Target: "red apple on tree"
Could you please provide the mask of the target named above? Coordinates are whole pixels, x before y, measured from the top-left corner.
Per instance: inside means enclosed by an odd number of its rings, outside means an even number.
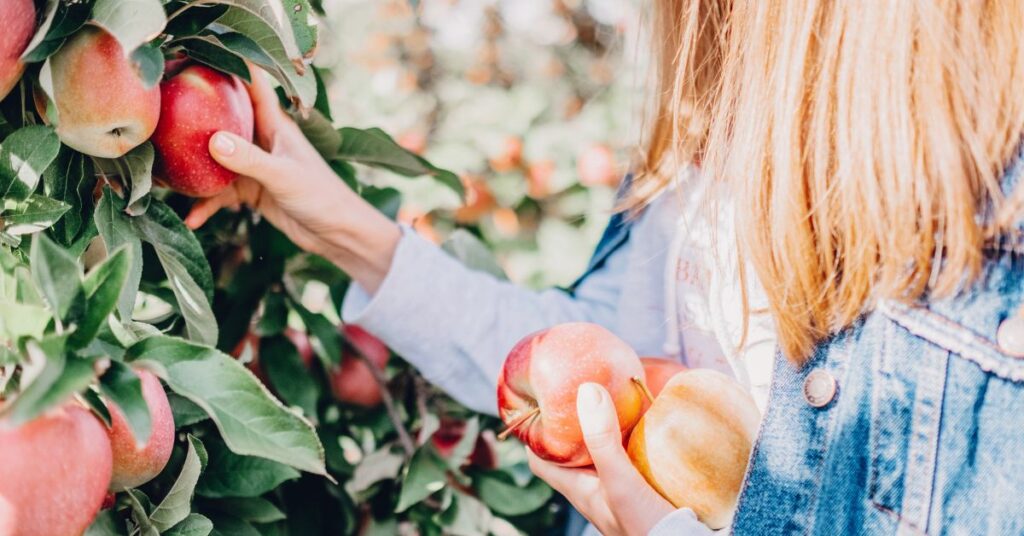
[[[0,99],[6,97],[17,83],[23,74],[25,65],[20,58],[31,40],[36,26],[36,12],[33,0],[4,0],[0,5],[0,52]]]
[[[673,376],[633,430],[629,439],[627,451],[634,465],[654,488],[677,507],[687,507],[693,510],[699,519],[713,529],[727,526],[732,517],[752,446],[758,430],[760,418],[759,412],[750,394],[733,379],[719,372],[707,369],[695,369]]]
[[[210,197],[222,191],[237,178],[236,174],[217,163],[209,153],[209,139],[218,131],[227,131],[238,135],[249,141],[253,140],[254,118],[251,100],[247,90],[240,79],[203,65],[194,64],[186,67],[161,84],[162,105],[160,119],[152,138],[157,154],[156,175],[170,188],[183,194],[195,197]]]
[[[590,465],[592,461],[583,441],[576,409],[576,398],[579,387],[585,383],[596,383],[605,387],[612,397],[623,433],[629,431],[640,418],[645,401],[643,392],[635,381],[643,379],[644,371],[638,356],[628,345],[603,327],[587,323],[566,323],[527,336],[512,349],[505,362],[498,381],[498,398],[499,414],[510,430],[539,457],[563,466],[578,467]]]
[[[109,489],[116,491],[133,488],[145,483],[157,476],[167,464],[173,449],[175,428],[172,412],[165,392],[158,378],[148,370],[135,371],[142,383],[142,393],[150,414],[151,424],[151,433],[147,442],[143,445],[139,445],[132,430],[120,408],[115,404],[107,404],[112,418],[109,433],[113,459],[112,476]]]
[[[111,448],[105,427],[91,412],[75,404],[68,404],[16,428],[0,420],[0,450],[4,463],[0,463],[0,505],[11,513],[13,529],[3,532],[4,536],[59,535],[81,535],[95,517],[106,495],[111,478],[112,462]]]
[[[333,394],[337,400],[365,407],[374,407],[380,404],[383,398],[380,386],[369,366],[357,355],[345,354],[339,367],[329,373]],[[390,351],[380,340],[356,325],[349,324],[342,326],[342,331],[347,340],[354,346],[380,370],[385,368],[390,357]]]
[[[136,69],[114,36],[95,26],[86,26],[72,37],[51,60],[54,103],[58,112],[56,132],[62,141],[71,148],[89,155],[107,158],[117,158],[149,139],[157,125],[160,116],[161,98],[159,87],[146,88]]]

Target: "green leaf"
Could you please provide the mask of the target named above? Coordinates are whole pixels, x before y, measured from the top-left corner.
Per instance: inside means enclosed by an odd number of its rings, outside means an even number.
[[[400,192],[393,188],[379,188],[371,186],[366,186],[362,191],[361,196],[368,202],[389,218],[395,220],[402,203],[402,196]]]
[[[113,172],[122,177],[130,187],[130,193],[127,203],[126,213],[132,216],[139,216],[145,213],[148,207],[147,196],[152,188],[152,175],[155,153],[152,143],[147,141],[133,149],[121,158],[100,160],[103,169]]]
[[[88,2],[61,2],[57,0],[48,0],[43,21],[32,40],[26,48],[21,60],[28,63],[41,62],[60,48],[68,37],[82,27],[90,16],[92,5]]]
[[[54,225],[52,235],[57,242],[65,246],[70,246],[80,234],[85,223],[91,215],[92,205],[91,193],[94,182],[94,173],[91,159],[82,154],[62,145],[57,158],[43,174],[44,190],[46,195],[71,207]]]
[[[132,221],[123,213],[126,206],[125,200],[117,196],[109,186],[104,186],[102,196],[96,208],[94,218],[97,229],[105,244],[107,251],[114,251],[126,245],[131,252],[132,264],[118,299],[118,310],[120,318],[126,322],[131,319],[131,314],[134,307],[142,275],[142,249],[141,242],[132,226]]]
[[[121,536],[125,534],[124,528],[113,510],[110,509],[100,512],[86,531],[83,536]]]
[[[402,487],[395,513],[400,513],[419,503],[444,487],[446,482],[446,470],[443,462],[430,448],[420,448],[406,467],[402,479]]]
[[[100,389],[104,396],[119,409],[130,427],[136,440],[137,447],[141,448],[149,441],[152,427],[151,418],[148,405],[143,396],[141,380],[135,371],[127,365],[118,361],[111,361],[109,368],[100,379]]]
[[[185,519],[173,527],[163,533],[163,536],[208,536],[213,530],[213,522],[201,514],[191,513]]]
[[[233,515],[221,512],[210,513],[210,517],[214,524],[214,529],[210,536],[262,536],[261,532],[248,522],[241,519]]]
[[[286,515],[275,505],[271,502],[265,499],[257,497],[248,497],[246,498],[228,498],[216,501],[214,507],[222,511],[227,512],[243,520],[260,524],[270,523],[286,519]]]
[[[30,262],[33,278],[42,294],[58,319],[67,319],[71,314],[80,312],[83,306],[83,294],[81,268],[76,259],[70,256],[65,250],[54,243],[44,234],[35,235],[30,254]]]
[[[305,136],[325,160],[330,161],[335,159],[341,146],[342,138],[331,122],[315,108],[304,112],[295,111],[290,114],[292,118],[299,126]]]
[[[306,366],[302,361],[296,348],[288,339],[282,336],[275,336],[261,339],[259,354],[261,356],[260,365],[267,375],[271,385],[285,403],[300,407],[306,415],[316,416],[316,405],[319,395],[319,385],[312,377]]]
[[[348,127],[340,129],[343,141],[336,157],[370,166],[382,168],[403,176],[413,177],[427,175],[432,177],[462,197],[464,190],[461,180],[452,172],[436,167],[421,157],[403,148],[381,129],[373,128],[364,130]]]
[[[257,497],[280,486],[283,482],[299,478],[300,474],[291,467],[265,459],[252,456],[241,456],[232,452],[224,445],[216,442],[209,445],[209,463],[207,469],[198,482],[197,491],[201,496],[213,498],[240,497]]]
[[[217,350],[168,336],[153,336],[140,342],[128,349],[127,359],[150,363],[163,369],[162,376],[171,389],[203,408],[212,418],[228,446],[237,454],[259,456],[316,474],[325,474],[323,449],[311,425],[305,420],[289,411],[272,398],[264,386],[240,363]]]
[[[159,536],[159,533],[149,520],[149,513],[153,507],[147,495],[138,489],[131,489],[126,491],[126,495],[133,520],[137,526],[137,533],[141,536]]]
[[[389,445],[365,456],[355,468],[351,478],[345,484],[345,490],[352,496],[358,499],[367,490],[377,482],[396,479],[404,463],[404,458],[399,454],[393,452]]]
[[[146,214],[130,220],[136,235],[153,246],[168,278],[186,325],[187,332],[191,340],[211,345],[217,344],[218,328],[211,306],[213,295],[213,282],[212,273],[201,246],[192,231],[188,229],[174,211],[160,200],[153,200]]]
[[[83,281],[83,289],[86,301],[85,312],[77,326],[76,332],[71,336],[70,345],[74,348],[81,348],[88,344],[105,324],[108,316],[114,311],[122,289],[127,281],[133,262],[131,250],[124,245],[92,270]]]
[[[290,300],[291,308],[298,313],[309,334],[312,338],[314,349],[328,368],[339,365],[341,361],[341,343],[337,329],[329,320],[322,315],[313,313],[296,300]]]
[[[44,196],[33,194],[24,200],[8,199],[3,199],[3,209],[0,218],[4,232],[12,236],[19,236],[34,233],[48,228],[54,225],[71,207],[63,202]]]
[[[168,394],[168,399],[176,427],[181,428],[198,423],[210,418],[208,414],[202,408],[181,395],[172,392]]]
[[[480,431],[479,418],[474,416],[466,421],[465,429],[462,436],[446,460],[448,467],[454,470],[459,469],[467,460],[475,448]]]
[[[525,487],[516,486],[508,477],[499,472],[490,472],[479,476],[476,480],[475,485],[481,499],[494,511],[502,515],[513,516],[523,515],[534,511],[545,505],[550,499],[553,493],[550,487],[541,480],[535,478]]]
[[[29,341],[26,345],[27,352],[35,360],[44,362],[44,366],[39,374],[3,412],[9,424],[16,426],[29,421],[49,409],[57,406],[66,401],[68,397],[86,388],[94,378],[92,361],[75,357],[68,357],[64,350],[65,337],[50,337],[39,342]]]
[[[36,339],[42,339],[45,328],[53,317],[46,307],[5,300],[0,300],[0,343],[16,341],[23,337],[30,337]]]
[[[134,50],[162,32],[167,22],[163,6],[160,0],[96,0],[92,11],[93,21],[113,35],[120,43],[126,55],[131,54]]]
[[[277,4],[277,9],[264,9],[269,5],[263,0],[223,0],[223,3],[231,6],[223,16],[218,19],[217,23],[248,37],[261,48],[264,54],[250,55],[244,50],[236,49],[235,52],[241,53],[249,60],[266,70],[278,80],[289,96],[303,107],[308,108],[314,104],[316,97],[316,81],[312,69],[307,68],[295,40],[290,21],[284,20],[287,16],[281,4]],[[272,63],[267,63],[267,58],[273,59]]]
[[[454,536],[473,536],[490,533],[489,529],[493,519],[493,515],[486,505],[476,498],[461,492],[456,492],[453,497],[453,504],[444,514],[445,521],[444,525],[445,533]]]
[[[189,435],[188,439],[189,443],[186,457],[181,470],[175,482],[165,497],[150,515],[150,520],[153,526],[162,533],[187,519],[191,510],[192,497],[207,460],[204,445],[195,436]]]
[[[318,43],[318,28],[316,18],[307,0],[282,0],[283,7],[289,18],[297,46],[304,58],[312,58]]]
[[[159,83],[164,73],[165,65],[164,56],[160,46],[156,43],[148,43],[140,46],[131,53],[131,58],[132,62],[137,68],[144,85],[147,89],[154,87]]]
[[[51,127],[33,125],[21,128],[3,140],[0,150],[0,198],[19,200],[26,199],[35,189],[44,172],[57,157],[60,147],[59,139]]]
[[[91,387],[81,392],[82,397],[94,413],[103,421],[104,425],[108,427],[112,425],[112,420],[109,409],[106,404],[101,398],[94,388]]]
[[[477,237],[464,229],[456,229],[442,245],[442,249],[471,269],[488,273],[502,280],[508,280],[507,276],[489,248]]]
[[[250,72],[242,56],[227,48],[216,36],[209,35],[187,37],[178,41],[184,48],[187,55],[195,60],[226,73],[240,77],[247,82],[251,82]]]

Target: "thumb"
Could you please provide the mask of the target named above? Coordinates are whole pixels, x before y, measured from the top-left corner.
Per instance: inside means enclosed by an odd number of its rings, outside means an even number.
[[[577,411],[584,441],[590,453],[597,471],[603,478],[616,474],[623,475],[623,471],[634,470],[622,445],[622,435],[614,404],[610,395],[604,387],[591,383],[586,383],[580,386],[577,395]]]
[[[233,133],[221,131],[212,136],[209,143],[209,150],[211,155],[218,163],[232,171],[252,178],[263,185],[272,184],[274,179],[279,178],[282,167],[279,157],[270,154],[251,142]]]

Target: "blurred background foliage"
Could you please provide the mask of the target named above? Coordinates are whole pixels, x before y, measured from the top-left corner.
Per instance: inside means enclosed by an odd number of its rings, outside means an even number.
[[[322,0],[327,15],[321,22],[321,44],[316,63],[327,71],[327,88],[335,123],[360,127],[380,126],[407,148],[460,175],[467,187],[467,200],[462,205],[452,192],[432,181],[403,181],[379,171],[366,176],[368,180],[399,189],[404,194],[399,219],[436,243],[444,240],[456,226],[467,226],[489,244],[512,281],[536,287],[568,284],[580,275],[613,207],[615,187],[631,159],[639,134],[644,67],[636,50],[642,41],[639,0]]]

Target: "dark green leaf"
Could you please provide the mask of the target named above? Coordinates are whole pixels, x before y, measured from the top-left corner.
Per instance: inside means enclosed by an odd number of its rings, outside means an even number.
[[[57,406],[67,400],[72,395],[86,388],[94,378],[93,366],[91,361],[75,357],[68,358],[64,350],[65,337],[50,337],[39,342],[29,341],[26,347],[29,354],[39,360],[45,360],[45,364],[41,372],[3,412],[9,424],[15,426],[29,421],[49,409]]]
[[[2,216],[0,217],[3,227],[3,231],[12,236],[19,236],[34,233],[48,228],[55,224],[71,207],[63,202],[40,195],[32,194],[25,200],[7,199],[3,200]]]
[[[19,129],[3,140],[0,150],[0,198],[18,200],[26,199],[35,189],[44,172],[57,157],[60,147],[59,139],[51,127],[32,125]]]
[[[131,315],[142,276],[142,263],[143,259],[141,242],[132,226],[130,219],[124,212],[126,205],[125,200],[115,195],[109,186],[104,186],[102,196],[96,208],[94,218],[98,231],[106,246],[107,251],[113,251],[127,245],[131,252],[132,265],[118,300],[118,309],[121,320],[126,322],[131,319]]]
[[[187,3],[178,1],[174,6],[175,10],[184,9],[178,16],[168,22],[166,33],[177,38],[198,34],[226,12],[228,6],[214,4],[210,5],[197,4],[193,2]]]
[[[552,490],[542,481],[535,478],[525,487],[516,486],[508,477],[499,472],[493,472],[482,475],[476,479],[476,488],[481,499],[493,510],[501,515],[516,516],[526,514],[537,510],[549,501],[552,495]]]
[[[47,196],[66,204],[71,208],[54,226],[52,233],[57,242],[65,246],[70,246],[79,235],[84,223],[91,217],[92,205],[91,192],[94,184],[92,160],[62,144],[57,158],[43,175],[44,191]]]
[[[182,521],[170,529],[164,532],[162,536],[208,536],[213,530],[213,523],[203,515],[192,513]]]
[[[220,512],[209,514],[214,524],[214,529],[211,533],[211,536],[262,536],[262,534],[250,523],[232,515]]]
[[[241,456],[232,452],[224,445],[217,442],[208,444],[209,462],[207,469],[199,480],[196,490],[201,496],[213,498],[240,497],[257,497],[277,487],[285,481],[297,479],[300,475],[297,471],[283,464],[252,456]]]
[[[275,505],[271,502],[265,499],[257,497],[249,497],[247,498],[228,498],[219,500],[214,502],[214,507],[221,511],[229,513],[243,520],[254,523],[264,524],[282,520],[286,518],[285,514]]]
[[[181,470],[175,482],[162,501],[155,508],[150,515],[150,521],[156,529],[162,532],[176,526],[187,519],[191,510],[192,497],[201,474],[207,461],[207,454],[203,443],[189,434],[188,439],[189,443],[186,457]]]
[[[341,361],[341,342],[336,328],[328,319],[321,315],[313,313],[307,309],[299,302],[291,300],[291,308],[298,313],[312,339],[313,345],[318,355],[322,358],[322,362],[330,368],[339,365]]]
[[[270,336],[280,334],[287,326],[288,310],[283,292],[271,291],[266,294],[263,303],[263,313],[259,321],[258,332],[265,336]]]
[[[209,415],[199,406],[182,396],[172,392],[168,394],[168,399],[176,427],[180,428],[192,425],[203,421],[209,419]]]
[[[131,250],[124,245],[92,270],[83,281],[83,289],[86,302],[85,313],[78,324],[76,332],[72,335],[69,343],[72,348],[81,348],[88,344],[106,323],[107,318],[115,309],[122,289],[126,283],[133,263]]]
[[[228,49],[216,36],[206,35],[189,37],[179,41],[188,56],[197,61],[228,74],[238,76],[247,82],[251,81],[249,70],[242,56]]]
[[[83,536],[124,536],[126,533],[122,524],[114,511],[111,509],[100,512],[86,531]]]
[[[143,397],[140,377],[127,365],[118,361],[111,361],[110,366],[100,379],[100,390],[107,399],[118,407],[132,431],[138,447],[144,446],[149,440],[152,427],[151,418],[147,402]]]
[[[461,180],[454,173],[434,166],[421,157],[403,148],[382,130],[375,128],[362,130],[349,127],[341,128],[342,142],[337,157],[357,163],[389,170],[399,175],[412,177],[424,175],[431,176],[461,196],[465,195]]]
[[[446,482],[446,471],[445,464],[437,456],[431,448],[420,448],[407,465],[402,478],[402,488],[395,511],[400,513],[419,503],[444,487]]]
[[[325,160],[330,161],[334,160],[337,155],[341,145],[342,139],[340,135],[329,120],[315,108],[304,113],[296,111],[291,114],[292,118],[299,126],[305,136]]]
[[[44,234],[35,235],[30,254],[30,263],[33,279],[57,318],[62,320],[80,313],[84,305],[81,268],[76,259],[70,256],[65,250],[54,243]]]
[[[323,69],[313,66],[313,71],[315,76],[317,87],[317,97],[314,105],[314,109],[321,113],[329,122],[333,121],[325,82],[323,77],[324,71]]]
[[[94,389],[95,388],[89,388],[80,393],[93,412],[103,421],[105,425],[109,427],[112,423],[112,419],[110,414],[109,409]]]
[[[127,359],[148,362],[163,370],[162,376],[171,389],[203,408],[213,419],[226,443],[234,452],[244,455],[262,456],[308,472],[325,474],[323,449],[311,425],[303,419],[290,412],[270,396],[265,387],[240,363],[219,351],[172,337],[155,336],[145,339],[128,349]]]
[[[160,81],[163,76],[165,66],[164,55],[159,45],[155,43],[148,43],[140,46],[132,52],[131,57],[132,62],[136,66],[143,81],[143,85],[147,88],[155,87]]]
[[[296,348],[288,339],[282,336],[273,336],[260,340],[260,365],[267,376],[271,385],[285,403],[302,408],[305,415],[316,416],[316,404],[319,397],[319,384],[313,380],[307,367],[302,361]]]
[[[77,31],[90,17],[92,6],[90,2],[61,2],[57,0],[47,0],[48,4],[44,20],[22,58],[26,62],[41,62],[60,48],[68,36]],[[51,2],[57,4],[55,11],[51,11]]]

